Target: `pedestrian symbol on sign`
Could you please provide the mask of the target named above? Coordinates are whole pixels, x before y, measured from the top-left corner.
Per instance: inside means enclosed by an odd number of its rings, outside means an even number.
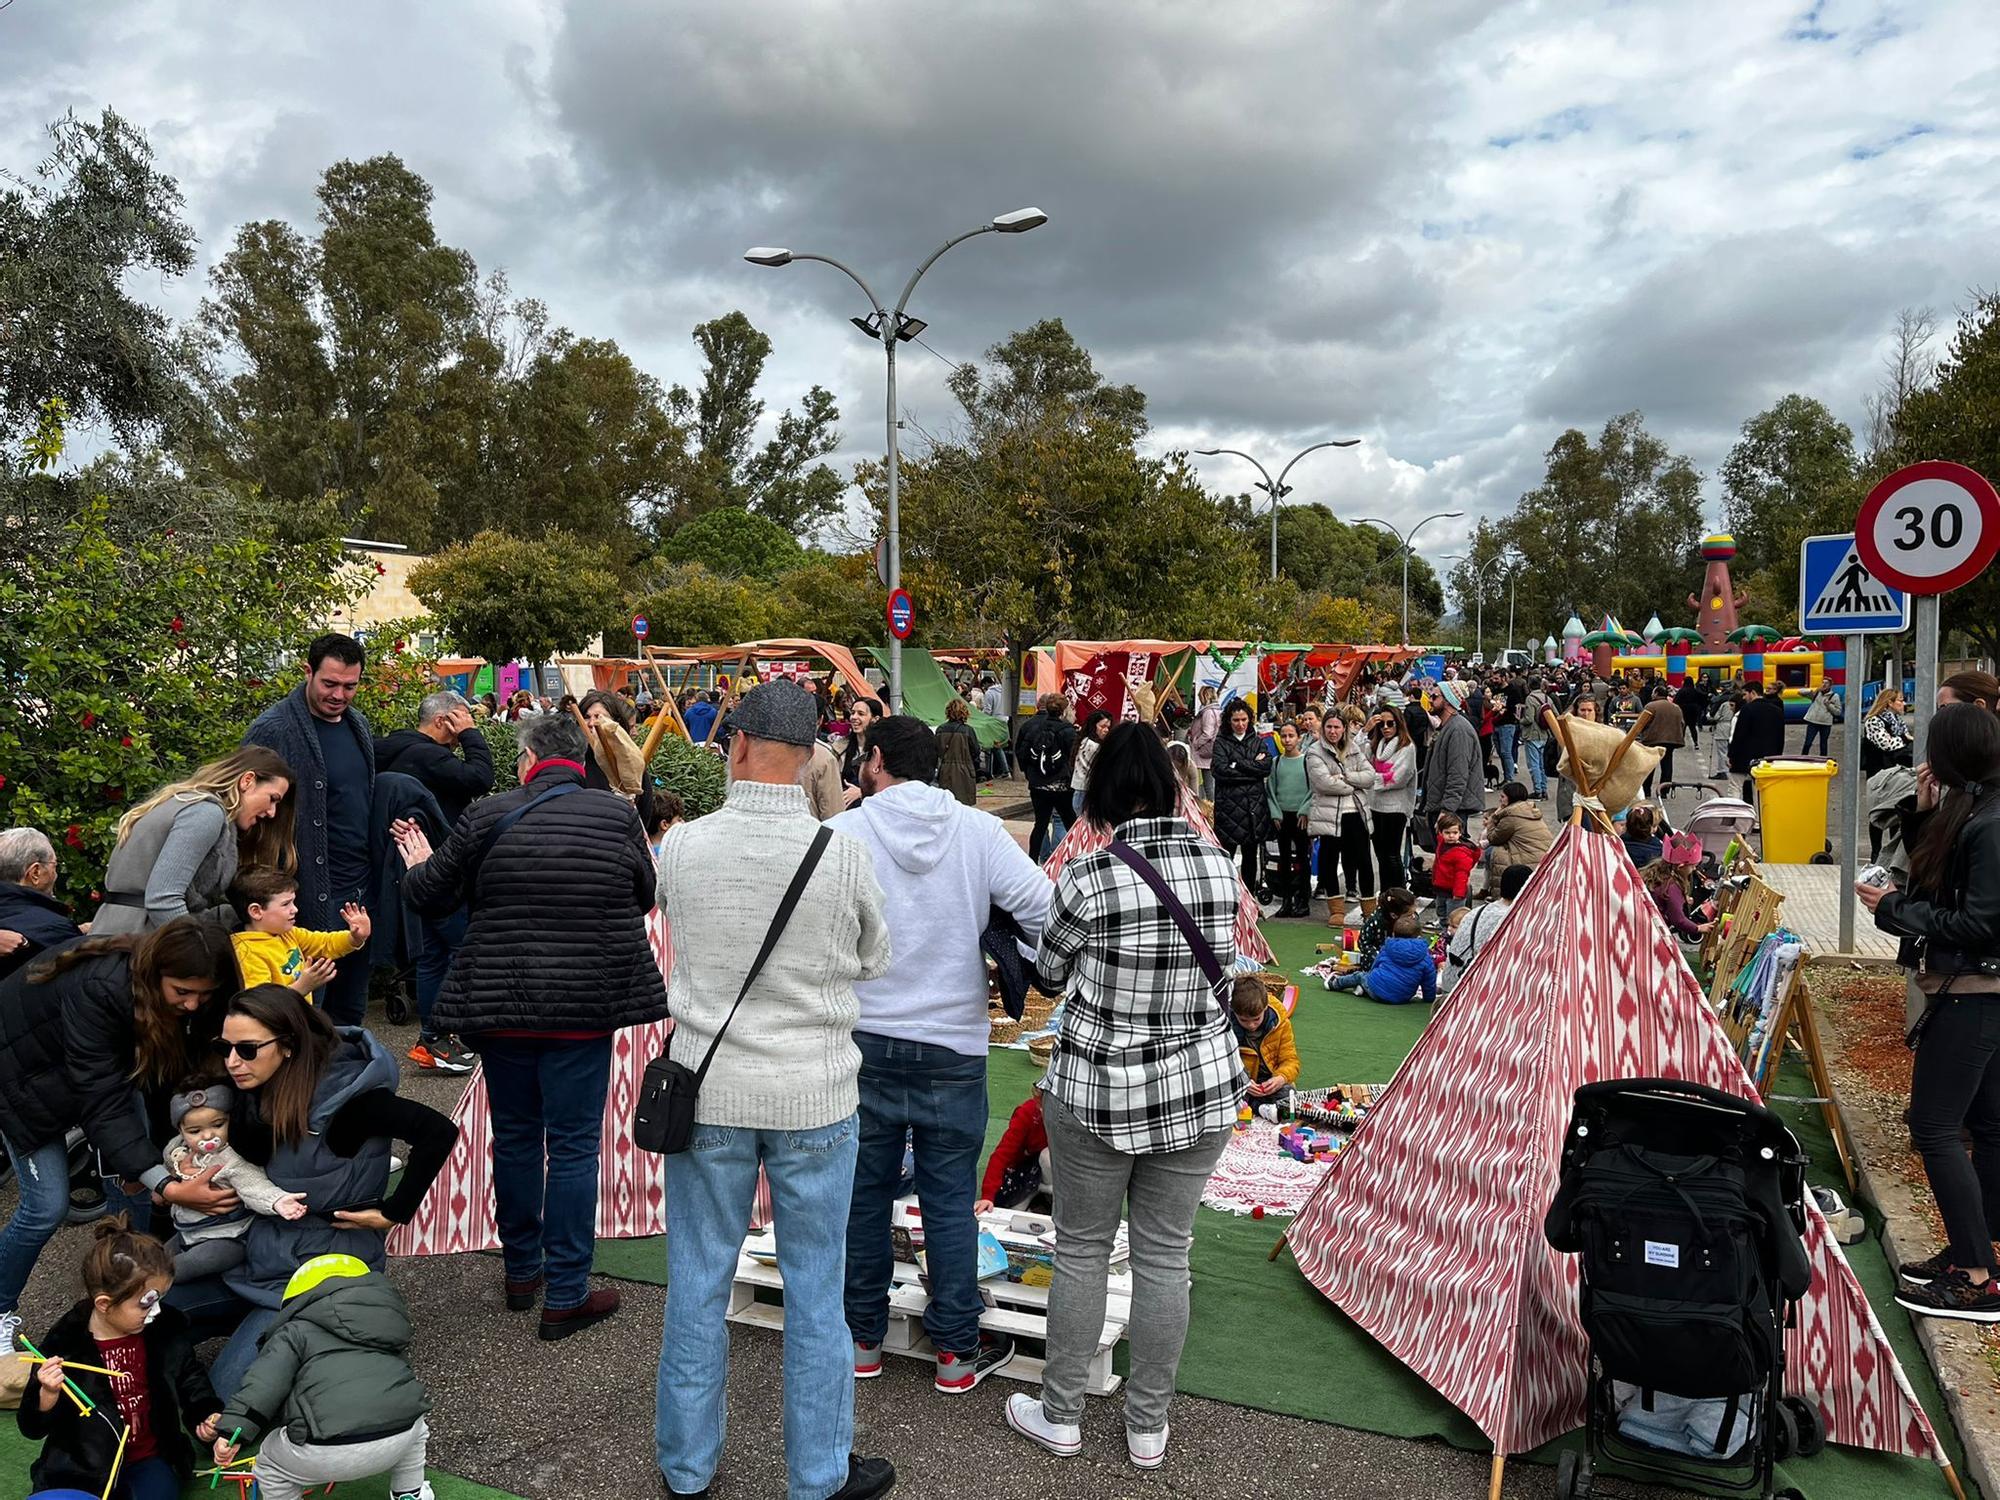
[[[1808,619],[1824,616],[1841,617],[1859,613],[1872,614],[1890,612],[1895,608],[1887,588],[1872,577],[1851,543],[1845,556],[1809,611]]]
[[[1906,609],[1904,595],[1875,576],[1861,557],[1853,534],[1807,538],[1801,552],[1801,630],[1808,634],[1889,633],[1904,628]]]

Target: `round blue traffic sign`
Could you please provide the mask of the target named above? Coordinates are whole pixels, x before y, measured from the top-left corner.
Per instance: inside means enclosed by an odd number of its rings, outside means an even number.
[[[645,616],[639,615],[634,617],[631,623],[632,632],[636,638],[643,639],[649,632],[649,622]]]
[[[890,632],[898,640],[908,639],[914,624],[914,604],[907,591],[899,587],[889,594],[886,607],[886,616]]]

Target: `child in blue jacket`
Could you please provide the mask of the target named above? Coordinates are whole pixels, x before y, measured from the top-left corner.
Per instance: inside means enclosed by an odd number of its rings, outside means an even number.
[[[1413,1001],[1420,991],[1426,1003],[1436,1000],[1437,966],[1429,944],[1420,937],[1421,923],[1414,910],[1397,918],[1392,929],[1393,935],[1382,947],[1370,969],[1338,977],[1329,987],[1336,990],[1359,990],[1381,1003],[1402,1004]]]

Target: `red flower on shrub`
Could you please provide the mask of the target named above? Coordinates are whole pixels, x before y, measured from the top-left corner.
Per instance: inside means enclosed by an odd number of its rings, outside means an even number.
[[[184,628],[183,618],[177,615],[170,620],[170,630],[177,635],[183,632]]]
[[[129,735],[123,735],[120,739],[120,745],[124,748],[130,748],[133,744],[133,738]]]
[[[81,727],[88,730],[94,727],[98,717],[93,712],[86,710],[81,717]]]
[[[64,837],[65,843],[73,849],[82,847],[83,842],[81,824],[71,823],[67,827]]]
[[[122,788],[117,786],[111,786],[106,788],[106,796],[108,801],[115,802],[122,800],[123,793]]]
[[[386,566],[378,562],[375,565],[375,569],[379,577],[386,574]]]

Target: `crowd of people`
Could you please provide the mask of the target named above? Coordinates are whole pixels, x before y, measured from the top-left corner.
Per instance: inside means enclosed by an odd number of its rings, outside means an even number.
[[[40,1359],[19,1423],[42,1447],[36,1483],[80,1485],[142,1500],[176,1494],[202,1446],[222,1466],[253,1440],[267,1497],[388,1470],[399,1500],[422,1496],[429,1400],[406,1358],[418,1324],[384,1273],[387,1232],[415,1217],[458,1139],[452,1119],[398,1094],[399,1061],[367,1024],[370,970],[406,953],[418,973],[415,1067],[487,1074],[501,1302],[557,1342],[617,1316],[618,1290],[591,1280],[600,1145],[615,1032],[672,1019],[666,1058],[693,1081],[692,1125],[665,1160],[669,1304],[657,1375],[656,1457],[669,1495],[706,1494],[722,1461],[731,1285],[762,1172],[786,1288],[783,1408],[790,1493],[805,1500],[881,1496],[896,1483],[890,1462],[854,1451],[854,1385],[881,1372],[893,1274],[892,1205],[912,1184],[923,1206],[935,1388],[965,1393],[1016,1358],[1012,1339],[980,1328],[978,1214],[1050,1198],[1057,1239],[1041,1394],[1009,1397],[1006,1423],[1052,1455],[1074,1455],[1121,1221],[1133,1278],[1125,1420],[1129,1461],[1160,1465],[1188,1314],[1188,1250],[1196,1206],[1244,1102],[1279,1104],[1300,1072],[1289,1024],[1256,984],[1235,983],[1244,886],[1295,918],[1321,893],[1336,926],[1360,903],[1359,991],[1390,1004],[1431,997],[1466,970],[1549,849],[1550,712],[1617,721],[1654,707],[1643,736],[1669,752],[1726,728],[1730,770],[1765,752],[1775,697],[1745,686],[1739,703],[1556,669],[1357,684],[1352,703],[1252,707],[1208,689],[1179,721],[1116,723],[1049,693],[1006,744],[984,751],[966,726],[996,684],[978,683],[936,729],[869,699],[777,680],[675,705],[690,733],[726,759],[724,805],[693,821],[625,753],[649,703],[602,690],[549,710],[511,702],[517,785],[497,794],[479,706],[448,690],[424,698],[413,725],[379,738],[353,703],[365,664],[355,641],[332,634],[310,643],[300,685],[246,727],[242,746],[140,801],[124,819],[86,932],[56,898],[57,850],[38,829],[0,831],[0,1129],[20,1197],[0,1236],[0,1343]],[[1869,899],[1879,921],[1910,938],[1927,1006],[1913,1123],[1952,1236],[1924,1297],[1951,1315],[2000,1317],[1983,1209],[2000,1191],[1964,1160],[1959,1124],[2000,1150],[1990,1099],[2000,1041],[1964,998],[1996,987],[2000,749],[1990,677],[1951,678],[1906,812],[1907,888]],[[1047,1076],[985,1166],[990,959],[1064,1002]],[[30,1273],[68,1215],[77,1139],[96,1161],[108,1212],[77,1275],[82,1299],[35,1343],[17,1311]],[[1687,844],[1642,803],[1625,815],[1624,844],[1674,930],[1699,938],[1704,900]],[[1035,815],[1026,851],[967,791],[1018,761]],[[128,1429],[118,1458],[69,1392],[75,1378]],[[1899,702],[1884,694],[1868,742],[1909,759]],[[1447,956],[1440,976],[1413,886],[1422,882]],[[665,974],[646,934],[656,908],[672,940]],[[1480,870],[1487,900],[1461,909]],[[193,1346],[225,1339],[206,1369]]]

